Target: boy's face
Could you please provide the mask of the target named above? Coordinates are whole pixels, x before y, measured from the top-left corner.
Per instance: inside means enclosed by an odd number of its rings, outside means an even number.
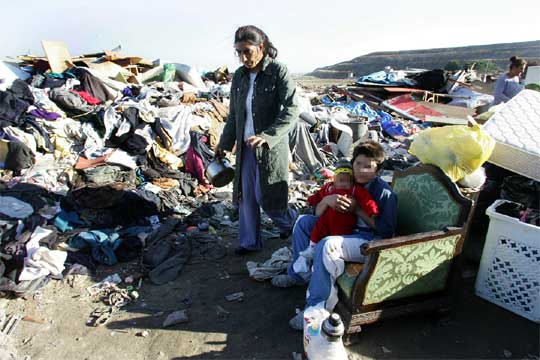
[[[353,182],[352,176],[349,174],[345,173],[341,173],[334,176],[334,185],[336,189],[348,189],[352,188]]]
[[[354,160],[353,165],[353,170],[354,178],[356,182],[363,185],[367,183],[373,179],[377,176],[377,164],[375,160],[360,153]]]

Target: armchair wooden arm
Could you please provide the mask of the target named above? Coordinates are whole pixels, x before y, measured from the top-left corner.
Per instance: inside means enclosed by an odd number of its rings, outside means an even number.
[[[433,231],[409,235],[401,236],[394,237],[386,239],[374,240],[367,243],[362,246],[362,255],[368,256],[372,254],[381,250],[390,248],[422,242],[432,239],[440,237],[443,235],[447,236],[450,235],[456,235],[462,233],[463,229],[457,227],[453,227],[443,231]]]

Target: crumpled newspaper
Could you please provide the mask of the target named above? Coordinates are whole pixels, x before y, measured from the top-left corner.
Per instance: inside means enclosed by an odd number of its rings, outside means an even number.
[[[283,247],[273,252],[272,257],[263,263],[259,263],[251,261],[247,261],[246,266],[250,277],[258,281],[262,281],[273,278],[275,276],[286,271],[289,264],[292,260],[292,254],[291,250],[287,247]]]

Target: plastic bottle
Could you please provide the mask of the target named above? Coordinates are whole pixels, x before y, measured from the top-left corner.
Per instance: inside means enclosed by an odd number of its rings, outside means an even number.
[[[342,337],[344,333],[344,326],[339,315],[333,312],[329,317],[327,312],[322,309],[312,308],[305,320],[304,341],[306,355],[309,360],[347,360],[347,354],[342,341]],[[322,315],[326,312],[326,316]],[[306,309],[305,316],[308,309]]]

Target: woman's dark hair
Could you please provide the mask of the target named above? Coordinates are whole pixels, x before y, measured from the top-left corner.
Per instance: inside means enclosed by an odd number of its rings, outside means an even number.
[[[523,67],[527,65],[527,63],[524,59],[514,56],[513,55],[510,59],[510,68],[516,68]]]
[[[255,26],[250,25],[240,27],[236,30],[235,35],[234,43],[243,42],[247,42],[253,45],[257,45],[264,44],[264,49],[265,55],[269,56],[270,58],[274,59],[278,56],[278,51],[275,47],[271,42],[266,34],[260,29]]]
[[[354,148],[353,154],[351,162],[353,164],[357,156],[362,155],[367,156],[365,157],[372,158],[376,162],[377,166],[377,170],[380,170],[382,166],[385,159],[385,155],[383,147],[378,143],[373,141],[369,141],[360,144]]]

